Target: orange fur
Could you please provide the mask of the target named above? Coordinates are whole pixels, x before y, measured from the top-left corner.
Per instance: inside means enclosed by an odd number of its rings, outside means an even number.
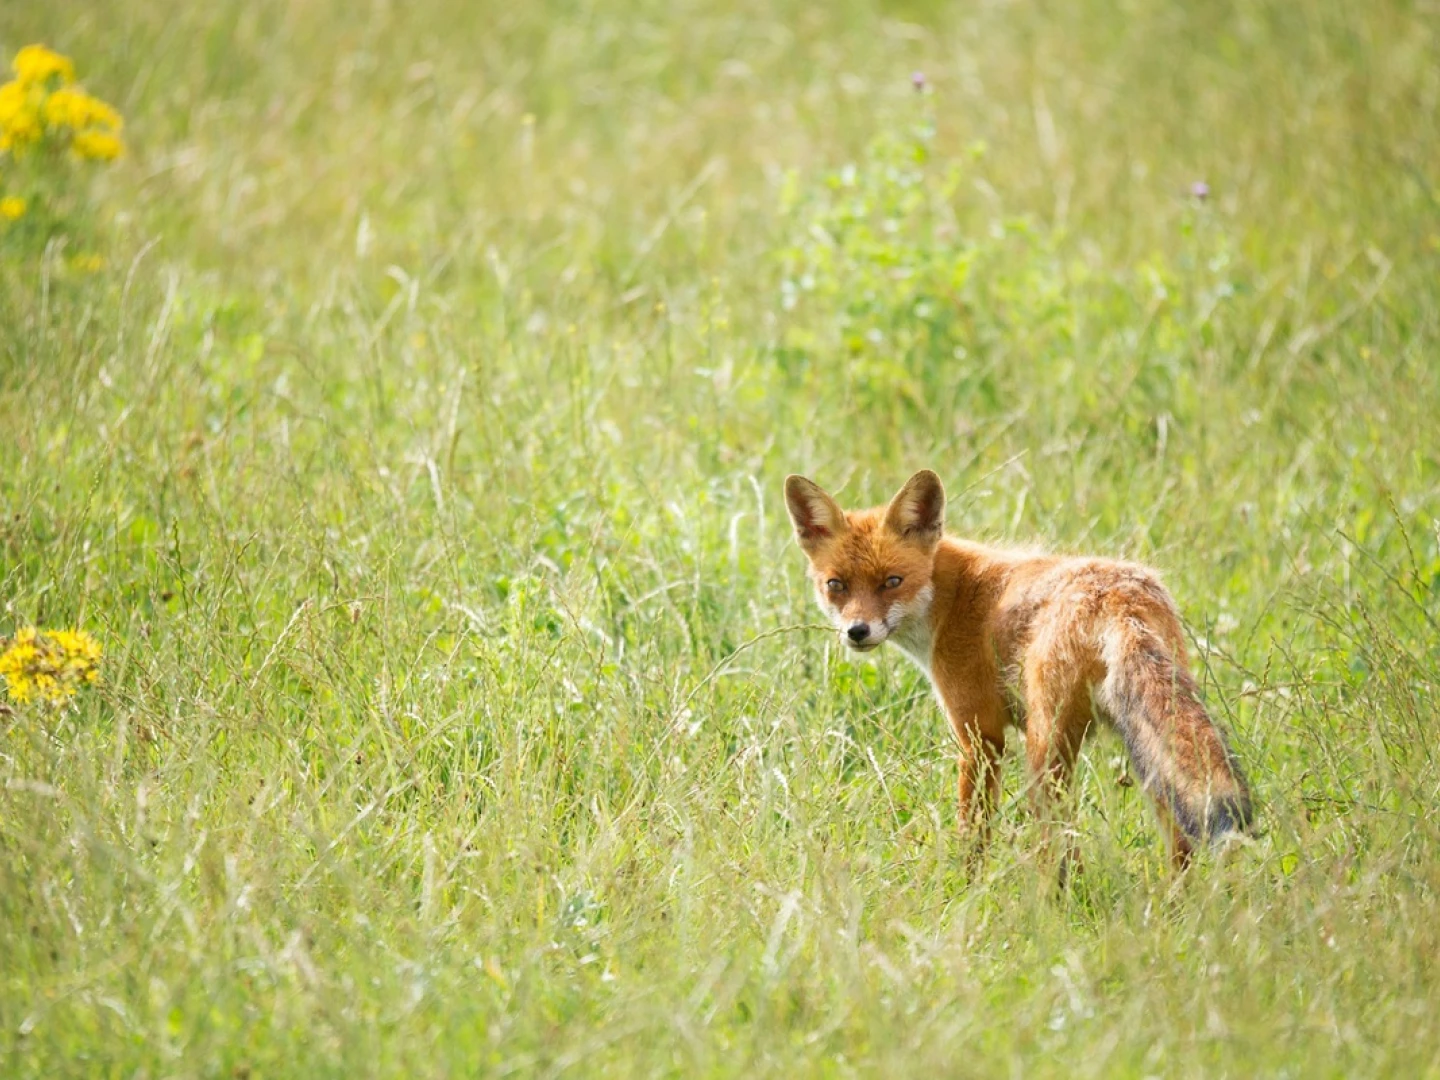
[[[944,491],[936,474],[922,470],[884,507],[846,513],[820,488],[798,475],[786,479],[786,502],[820,600],[847,646],[864,652],[892,639],[927,673],[959,743],[959,817],[962,830],[982,841],[999,792],[1000,764],[1008,724],[1023,728],[1033,803],[1047,826],[1069,779],[1082,742],[1097,715],[1113,724],[1122,736],[1142,785],[1154,799],[1178,866],[1188,861],[1194,845],[1246,830],[1252,817],[1248,790],[1223,736],[1203,707],[1187,661],[1181,625],[1174,603],[1153,571],[1136,563],[999,549],[943,535]]]

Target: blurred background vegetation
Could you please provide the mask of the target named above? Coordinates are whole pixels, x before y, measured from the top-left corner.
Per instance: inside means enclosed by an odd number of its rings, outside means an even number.
[[[1440,299],[1440,13],[1432,3],[699,3],[68,3],[0,8],[0,53],[44,41],[124,117],[124,156],[38,180],[0,156],[0,196],[29,183],[26,212],[0,223],[0,637],[32,625],[85,628],[105,648],[101,679],[60,709],[7,701],[0,711],[0,1064],[8,1075],[912,1074],[1429,1075],[1440,1073],[1436,699],[1440,598]],[[883,499],[920,466],[946,479],[952,530],[986,540],[1133,556],[1161,567],[1188,620],[1208,702],[1232,733],[1261,803],[1262,837],[1235,858],[1171,882],[1154,825],[1106,736],[1089,746],[1076,793],[1085,875],[1064,897],[1045,894],[1024,802],[1007,803],[989,863],[971,877],[954,850],[950,738],[919,676],[894,655],[852,662],[823,635],[779,629],[815,621],[778,492],[786,472],[805,471],[850,504]]]

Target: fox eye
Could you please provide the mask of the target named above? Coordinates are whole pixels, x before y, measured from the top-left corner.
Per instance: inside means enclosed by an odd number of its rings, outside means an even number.
[[[830,592],[835,593],[843,592],[845,589],[845,583],[839,579],[832,578],[826,582],[827,588]]]
[[[892,575],[885,580],[884,587],[888,589],[893,589],[899,586],[903,582],[901,577]]]

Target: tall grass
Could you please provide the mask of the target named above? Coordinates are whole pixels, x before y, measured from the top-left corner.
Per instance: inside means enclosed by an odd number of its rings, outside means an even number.
[[[1440,1075],[1440,826],[1436,825],[1440,591],[1440,203],[1440,24],[1424,3],[757,4],[170,3],[0,8],[0,50],[41,39],[78,59],[90,87],[125,113],[129,158],[89,184],[98,274],[68,269],[67,242],[0,242],[0,636],[31,624],[85,627],[106,647],[104,680],[63,711],[7,705],[0,725],[0,1073],[17,1076],[906,1075]],[[1064,896],[1046,891],[1014,754],[990,859],[972,876],[957,852],[950,738],[919,676],[893,654],[854,662],[818,633],[778,491],[784,473],[804,470],[850,503],[883,499],[918,466],[946,478],[952,530],[988,540],[1132,556],[1161,567],[1188,620],[1208,702],[1227,727],[1257,791],[1263,835],[1235,857],[1171,880],[1154,825],[1109,736],[1089,744],[1076,786],[1084,874]]]

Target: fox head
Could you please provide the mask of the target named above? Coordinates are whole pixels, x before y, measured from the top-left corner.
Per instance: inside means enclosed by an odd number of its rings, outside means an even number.
[[[809,558],[809,571],[821,605],[835,624],[845,645],[860,652],[874,649],[913,620],[925,621],[934,591],[932,580],[935,553],[943,532],[945,494],[938,476],[927,469],[914,474],[887,506],[845,513],[828,493],[803,476],[790,475],[785,482],[786,502],[799,545]]]

